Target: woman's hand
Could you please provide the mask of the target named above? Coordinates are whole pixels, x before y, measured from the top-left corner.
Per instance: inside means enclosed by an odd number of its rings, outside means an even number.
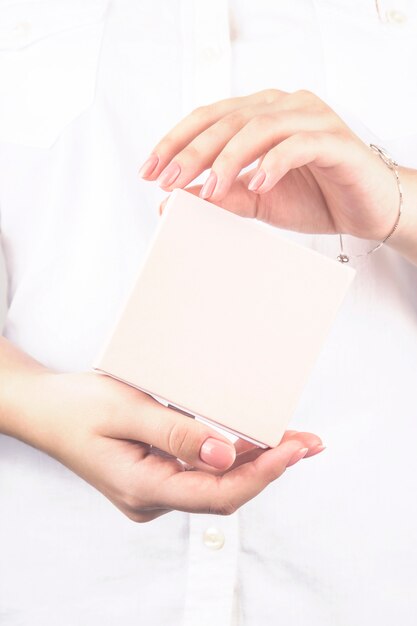
[[[311,92],[301,91],[291,94],[272,88],[249,96],[229,99],[196,109],[169,132],[156,146],[139,173],[147,180],[156,180],[167,191],[188,185],[205,170],[211,167],[211,171],[200,193],[202,197],[244,216],[254,217],[283,228],[312,233],[346,233],[367,239],[382,240],[390,232],[397,218],[399,199],[397,185],[393,174],[378,156],[351,131],[332,109]],[[239,177],[242,169],[258,160],[257,167]]]
[[[243,441],[238,441],[235,446],[218,432],[201,423],[163,406],[144,393],[107,376],[93,373],[58,374],[40,366],[7,343],[4,339],[0,339],[0,371],[5,374],[0,381],[0,432],[16,437],[54,457],[100,491],[131,519],[140,522],[149,521],[172,510],[229,514],[255,496],[293,464],[305,456],[312,456],[323,449],[320,438],[312,434],[288,431],[278,447],[264,451],[257,449]]]
[[[43,428],[43,438],[35,443],[94,486],[132,520],[142,522],[149,521],[172,510],[225,514],[231,513],[257,494],[284,472],[287,466],[299,460],[308,453],[313,454],[321,450],[321,440],[312,434],[290,432],[278,447],[264,452],[245,452],[249,446],[241,442],[242,456],[256,456],[242,464],[232,444],[214,430],[176,411],[165,408],[149,396],[125,384],[103,375],[91,373],[75,374],[48,374],[37,382],[36,396],[38,401],[32,408],[32,417],[37,406]]]

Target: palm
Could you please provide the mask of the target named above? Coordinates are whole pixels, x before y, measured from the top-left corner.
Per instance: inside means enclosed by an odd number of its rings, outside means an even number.
[[[78,473],[86,480],[96,487],[117,507],[125,512],[132,513],[140,506],[141,511],[151,520],[175,509],[189,511],[195,507],[198,512],[213,512],[208,504],[204,511],[198,501],[204,501],[205,494],[217,491],[229,484],[232,490],[238,491],[240,482],[250,480],[254,473],[256,460],[267,452],[243,440],[238,440],[235,444],[238,455],[234,464],[225,472],[208,472],[197,470],[186,465],[173,456],[157,448],[141,442],[110,437],[100,437],[89,441],[88,448],[89,461],[83,471]],[[301,436],[308,442],[315,442],[315,435],[289,430],[284,435],[277,450],[286,442]],[[123,501],[122,494],[129,493],[133,487],[144,493],[143,498],[136,498],[131,507]],[[176,493],[180,493],[181,497],[174,502]]]

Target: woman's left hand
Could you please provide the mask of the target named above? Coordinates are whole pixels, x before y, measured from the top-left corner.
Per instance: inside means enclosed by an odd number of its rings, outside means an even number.
[[[177,187],[184,188],[206,169],[212,168],[204,186],[193,190],[214,203],[245,216],[254,217],[279,227],[309,233],[346,233],[368,239],[383,240],[392,228],[398,215],[398,188],[393,174],[379,156],[355,135],[332,109],[315,95],[305,90],[290,94],[273,88],[247,96],[229,99],[196,109],[171,130],[157,145],[141,169],[140,175],[147,180],[157,180],[167,192]],[[258,160],[257,167],[241,175],[242,169]]]

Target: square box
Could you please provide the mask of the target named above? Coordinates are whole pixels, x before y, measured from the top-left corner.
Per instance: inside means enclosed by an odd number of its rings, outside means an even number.
[[[93,368],[127,383],[195,417],[263,447],[274,447],[280,442],[323,343],[355,273],[353,269],[284,238],[273,228],[223,209],[178,188],[171,195],[132,290],[108,342]]]

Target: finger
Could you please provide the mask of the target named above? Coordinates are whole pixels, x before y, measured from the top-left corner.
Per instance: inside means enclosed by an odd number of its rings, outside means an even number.
[[[324,444],[320,443],[315,446],[311,448],[309,448],[309,450],[305,457],[305,458],[309,458],[318,454],[326,449],[326,447]]]
[[[247,218],[256,218],[258,209],[259,195],[253,192],[248,189],[248,183],[255,173],[255,169],[238,177],[234,182],[227,193],[220,201],[216,201],[211,198],[208,200],[212,203],[231,212]],[[186,188],[186,191],[199,197],[202,185],[195,185]],[[160,210],[164,208],[168,198],[161,205]]]
[[[285,93],[278,90],[264,90],[251,95],[221,100],[209,105],[200,107],[194,110],[169,131],[153,149],[150,156],[140,168],[139,175],[147,180],[155,180],[174,157],[180,151],[202,132],[223,117],[246,106],[270,103],[284,97]]]
[[[234,469],[229,472],[230,480],[225,480],[220,476],[196,470],[189,472],[174,459],[152,454],[143,454],[144,446],[120,441],[120,461],[117,467],[119,488],[114,492],[114,472],[111,472],[103,454],[98,455],[98,462],[103,464],[103,476],[108,475],[110,487],[102,490],[123,512],[136,521],[146,521],[156,515],[175,509],[193,512],[226,512],[228,502],[237,507],[255,495],[289,466],[302,458],[306,454],[308,442],[320,440],[310,433],[300,433],[299,437],[282,443],[276,448],[267,451],[258,449],[259,453],[268,457],[267,462],[260,465],[258,459],[246,464],[243,473]],[[111,448],[114,452],[115,440],[109,440]]]
[[[225,196],[242,169],[246,167],[289,137],[301,132],[332,130],[333,119],[323,112],[312,113],[304,110],[287,110],[274,107],[259,112],[254,116],[247,123],[231,136],[230,140],[222,147],[212,164],[209,176],[201,191],[201,196],[206,199],[220,201]],[[194,166],[198,166],[198,160]],[[186,180],[187,183],[193,179]]]
[[[216,202],[210,199],[210,202],[239,215],[252,218],[256,217],[257,205],[259,198],[257,194],[250,191],[247,186],[249,181],[255,173],[255,169],[238,178],[233,184],[228,193],[220,202]],[[186,188],[186,191],[196,196],[200,195],[202,185],[194,185]],[[160,216],[164,211],[170,196],[167,196],[160,204],[158,209]]]
[[[186,145],[206,129],[223,117],[244,106],[244,98],[239,97],[220,101],[210,105],[199,107],[191,112],[170,130],[158,143],[151,152],[151,154],[139,170],[139,176],[147,180],[156,180],[178,152],[185,148]]]
[[[305,432],[301,432],[294,430],[287,430],[282,437],[280,444],[292,440],[299,440],[301,436],[306,447],[308,447],[308,451],[305,456],[307,458],[315,455],[324,450],[325,448],[320,438],[311,433]],[[244,440],[238,440],[235,444],[237,455],[236,460],[231,469],[235,468],[244,463],[254,460],[263,453],[265,449],[260,448]]]
[[[235,446],[237,456],[238,455],[249,451],[250,450],[256,449],[259,447],[254,444],[250,442],[243,439],[238,439],[234,444]]]
[[[314,106],[311,100],[306,101],[297,94],[292,94],[274,102],[245,106],[235,110],[221,118],[196,137],[183,149],[176,154],[174,159],[162,172],[157,181],[164,188],[168,190],[178,187],[183,188],[206,169],[212,165],[210,175],[201,192],[202,198],[212,197],[218,201],[224,196],[233,180],[237,177],[241,170],[275,145],[290,136],[301,131],[313,131],[322,130],[333,131],[340,126],[340,121],[328,107]]]
[[[237,455],[248,452],[259,448],[255,444],[248,441],[244,439],[236,439],[238,440],[234,443]],[[280,444],[292,438],[296,438],[300,431],[292,430],[286,430],[282,438]],[[310,433],[302,433],[307,437],[311,436],[311,440],[308,445],[316,445],[317,436]]]
[[[266,452],[267,449],[257,447],[253,448],[253,449],[242,452],[238,454],[234,463],[227,471],[229,472],[242,465],[255,460],[262,454]]]
[[[147,443],[189,464],[204,470],[212,469],[225,470],[233,464],[236,454],[233,444],[219,433],[205,425],[175,410],[167,408],[146,394],[130,388],[130,401],[128,405],[121,408],[117,420],[107,425],[106,435],[118,439],[122,438]]]
[[[204,171],[211,166],[219,154],[232,139],[240,131],[255,118],[271,110],[271,105],[257,105],[246,106],[236,109],[225,115],[200,133],[180,151],[176,153],[174,158],[161,173],[157,180],[158,184],[167,191],[178,187],[183,188]],[[252,151],[254,151],[254,137],[252,137]],[[268,149],[274,144],[268,141],[267,145]],[[258,142],[262,138],[255,136]],[[248,150],[248,144],[244,147]]]
[[[294,439],[297,440],[302,436],[304,444],[308,447],[308,451],[304,458],[307,458],[313,456],[326,449],[326,447],[320,438],[313,434],[308,432],[299,432],[301,431],[288,430],[284,435],[280,443]]]
[[[260,163],[257,171],[249,184],[249,189],[258,193],[265,193],[271,190],[290,170],[313,164],[323,168],[328,168],[340,164],[346,157],[346,143],[340,135],[320,131],[308,132],[304,131],[293,135],[269,151]]]
[[[253,461],[244,464],[220,476],[197,472],[187,472],[173,475],[159,486],[155,493],[158,502],[161,506],[165,505],[178,510],[199,513],[230,514],[234,512],[245,503],[260,493],[268,484],[280,477],[287,467],[301,458],[307,451],[301,435],[299,440],[290,440],[272,449],[266,451]]]

